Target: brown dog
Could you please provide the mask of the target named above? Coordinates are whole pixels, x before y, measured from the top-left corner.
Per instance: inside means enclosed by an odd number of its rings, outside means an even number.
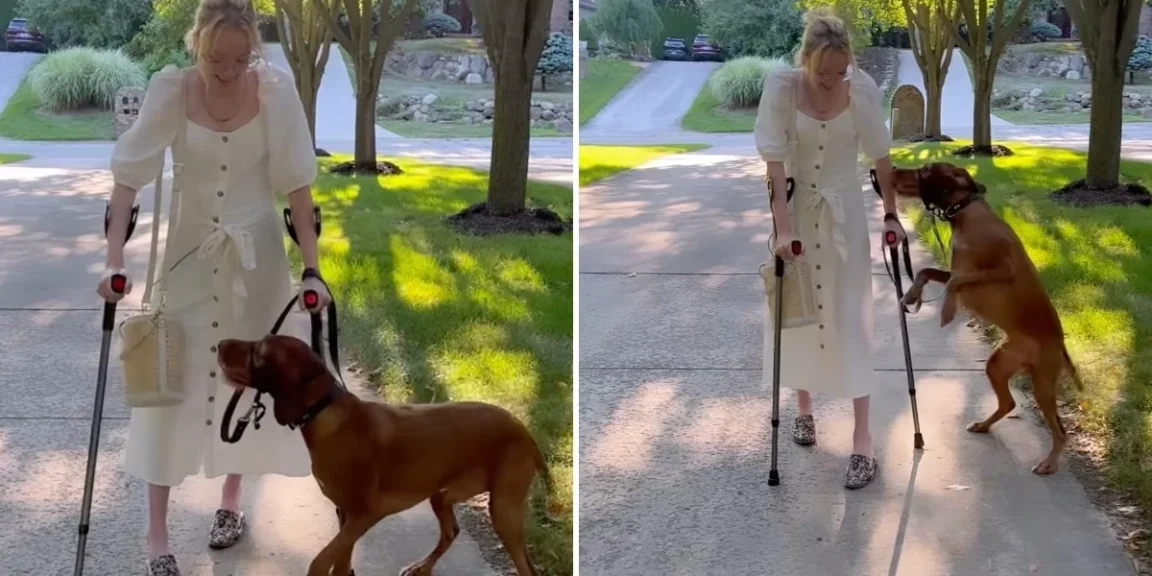
[[[508,412],[490,404],[467,402],[398,406],[363,401],[338,386],[323,360],[304,342],[293,337],[270,335],[259,341],[225,340],[218,344],[218,361],[227,379],[237,386],[254,388],[273,397],[276,422],[299,427],[311,457],[313,474],[323,494],[342,511],[339,534],[312,561],[308,576],[349,576],[354,543],[380,520],[429,499],[440,526],[440,539],[427,557],[405,568],[401,576],[427,576],[460,532],[452,506],[482,492],[490,492],[489,509],[494,528],[509,553],[520,576],[537,574],[528,556],[524,535],[526,502],[535,473],[539,470],[550,495],[552,482],[538,446],[524,425]]]
[[[1066,350],[1061,322],[1020,239],[983,199],[985,187],[974,180],[965,169],[946,163],[933,163],[918,169],[898,169],[894,171],[894,188],[899,196],[920,198],[928,209],[949,223],[952,230],[951,251],[952,271],[928,268],[920,270],[901,303],[919,309],[925,284],[933,280],[945,284],[945,296],[941,308],[941,326],[947,326],[954,318],[959,303],[980,320],[999,327],[1007,338],[992,354],[986,365],[986,373],[998,398],[998,409],[984,421],[970,424],[968,431],[987,434],[992,425],[1015,409],[1015,402],[1009,389],[1009,378],[1018,373],[1030,374],[1035,398],[1052,434],[1052,446],[1048,456],[1031,469],[1038,474],[1052,474],[1057,470],[1067,435],[1056,409],[1060,374],[1067,366],[1079,387],[1080,381]]]

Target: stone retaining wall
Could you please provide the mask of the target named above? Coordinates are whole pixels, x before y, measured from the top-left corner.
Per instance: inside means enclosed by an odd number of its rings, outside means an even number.
[[[445,105],[436,94],[428,94],[424,96],[407,96],[399,99],[383,100],[377,110],[379,116],[392,119],[419,122],[449,122],[471,124],[492,123],[494,115],[494,101],[490,99],[482,99],[466,102],[463,106],[455,105]],[[573,107],[572,102],[533,101],[530,113],[532,127],[548,127],[564,133],[572,133]]]
[[[1023,52],[1017,53],[1007,50],[1002,56],[998,64],[997,70],[1010,73],[1043,77],[1065,78],[1072,80],[1089,80],[1091,76],[1091,71],[1085,57],[1081,54],[1069,54],[1065,55],[1045,54],[1033,52]]]
[[[1061,98],[1046,96],[1040,88],[1003,92],[995,91],[993,97],[993,108],[1001,110],[1064,112],[1076,112],[1091,109],[1091,94],[1087,91],[1079,91],[1071,92]],[[1140,113],[1147,118],[1152,118],[1152,95],[1144,93],[1130,92],[1124,94],[1122,105],[1126,113]]]
[[[494,83],[494,74],[486,54],[450,54],[428,51],[404,52],[397,47],[388,55],[384,67],[386,71],[394,74],[436,81],[477,85]],[[572,74],[568,73],[548,78],[547,83],[549,90],[558,85],[571,86]],[[535,88],[540,90],[540,82],[537,76]]]

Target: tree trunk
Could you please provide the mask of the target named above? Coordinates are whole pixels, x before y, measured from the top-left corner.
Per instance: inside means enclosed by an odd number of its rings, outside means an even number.
[[[375,97],[377,92],[372,86],[372,75],[368,73],[370,68],[366,62],[360,69],[364,72],[357,76],[356,95],[356,109],[355,152],[354,161],[357,168],[375,173],[376,163],[376,145],[375,134],[376,122]]]
[[[1094,187],[1112,187],[1118,184],[1120,159],[1122,147],[1123,71],[1116,66],[1116,58],[1110,56],[1115,53],[1115,46],[1106,46],[1102,36],[1099,51],[1100,56],[1092,69],[1089,147],[1087,162],[1087,183]]]
[[[500,69],[495,72],[495,108],[487,205],[489,213],[500,215],[511,215],[523,211],[526,204],[527,175],[529,159],[531,88],[531,80],[523,71],[523,53],[506,53],[502,55]]]
[[[987,147],[992,145],[991,128],[991,106],[992,80],[987,73],[982,74],[977,69],[976,74],[977,78],[974,87],[974,95],[975,101],[974,109],[973,144],[977,147]]]
[[[938,74],[933,74],[932,71],[927,71],[925,75],[926,100],[925,137],[935,138],[942,135],[941,117],[942,97],[942,82],[940,82]]]

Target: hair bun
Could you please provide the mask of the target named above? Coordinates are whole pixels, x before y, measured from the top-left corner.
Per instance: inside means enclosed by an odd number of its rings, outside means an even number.
[[[841,32],[844,28],[844,22],[830,9],[826,7],[819,7],[805,12],[801,18],[805,28],[833,32]]]

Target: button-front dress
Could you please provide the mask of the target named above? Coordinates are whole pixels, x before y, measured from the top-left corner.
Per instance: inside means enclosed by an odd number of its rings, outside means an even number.
[[[301,436],[266,417],[259,430],[250,425],[239,442],[231,445],[220,440],[220,421],[234,390],[224,382],[216,357],[216,345],[223,338],[258,339],[269,333],[277,317],[295,293],[285,246],[283,228],[273,198],[313,184],[317,171],[309,128],[291,74],[262,62],[256,65],[260,110],[254,120],[231,132],[217,132],[194,123],[186,115],[183,77],[188,72],[169,65],[151,79],[137,122],[117,141],[110,165],[115,181],[137,191],[153,181],[163,166],[166,147],[173,147],[173,199],[177,206],[157,274],[159,280],[149,300],[153,307],[163,300],[164,310],[181,318],[185,332],[184,371],[185,401],[173,407],[132,408],[124,464],[127,473],[157,485],[173,486],[202,471],[209,478],[225,474],[278,474],[297,477],[310,475],[309,457]],[[250,405],[255,392],[247,390],[233,418],[242,415]],[[296,323],[286,322],[281,332],[307,340]],[[274,411],[272,399],[265,397],[269,417]],[[182,133],[183,145],[172,146]]]
[[[858,68],[850,79],[850,104],[846,110],[831,120],[818,120],[798,111],[793,104],[803,72],[797,69],[787,69],[767,75],[755,127],[755,142],[765,162],[785,162],[787,175],[795,180],[795,191],[790,208],[795,233],[802,242],[814,280],[819,319],[816,324],[783,330],[781,341],[781,386],[842,398],[858,398],[875,392],[871,351],[873,332],[873,305],[868,214],[858,169],[860,149],[873,161],[889,155],[890,141],[882,110],[882,98],[874,80]],[[770,388],[773,371],[773,315],[768,314],[763,349],[763,384]]]

